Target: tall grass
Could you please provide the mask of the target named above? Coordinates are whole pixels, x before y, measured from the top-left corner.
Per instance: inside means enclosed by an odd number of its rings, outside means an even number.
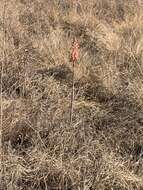
[[[137,0],[109,0],[93,0],[87,1],[83,0],[73,4],[73,1],[59,0],[6,0],[5,18],[6,22],[3,22],[2,16],[4,1],[1,1],[0,14],[0,63],[3,64],[3,76],[1,75],[2,98],[1,101],[3,108],[1,107],[3,118],[1,119],[2,133],[1,143],[4,150],[4,162],[5,173],[3,176],[7,186],[0,189],[15,190],[56,190],[56,189],[67,190],[143,190],[143,100],[142,96],[143,92],[142,84],[143,70],[143,34],[142,7]],[[72,86],[72,64],[70,60],[71,47],[73,38],[77,38],[80,44],[80,56],[77,64],[75,64],[74,103],[74,110],[72,118],[72,126],[69,125],[70,102]],[[1,55],[5,51],[2,42],[5,34],[6,36],[5,47],[6,59],[4,62]],[[6,33],[3,32],[5,27]]]

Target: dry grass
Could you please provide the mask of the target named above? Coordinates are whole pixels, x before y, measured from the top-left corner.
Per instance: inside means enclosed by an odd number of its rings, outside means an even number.
[[[2,120],[1,129],[2,134],[1,161],[1,182],[0,190],[123,190],[143,190],[143,86],[142,82],[143,76],[143,21],[142,8],[137,0],[88,0],[83,0],[76,4],[72,1],[64,0],[2,0],[0,10],[0,57],[2,86],[1,102]],[[72,65],[70,61],[71,45],[74,36],[80,41],[80,58],[75,68],[75,95],[73,119],[73,125],[70,127],[70,104],[72,80]],[[5,16],[3,14],[5,4]]]

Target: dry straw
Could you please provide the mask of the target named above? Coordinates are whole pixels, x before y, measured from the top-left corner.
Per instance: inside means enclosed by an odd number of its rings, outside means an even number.
[[[1,72],[0,87],[1,85],[0,90],[0,107],[1,105],[0,113],[1,117],[0,118],[1,121],[0,122],[1,127],[0,128],[0,141],[1,157],[0,163],[1,167],[0,182],[1,180],[1,187],[4,189],[6,185],[5,178],[5,161],[4,163],[5,159],[4,156],[5,152],[3,144],[3,94],[2,96],[3,90],[3,76],[4,64],[6,61],[6,49],[5,51],[6,43],[6,18],[5,20],[6,12],[6,3],[4,0],[3,11],[3,31],[4,35],[3,42],[3,60],[1,66]]]

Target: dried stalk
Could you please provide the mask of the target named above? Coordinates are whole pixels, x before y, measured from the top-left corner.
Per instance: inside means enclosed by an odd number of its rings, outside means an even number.
[[[6,25],[5,21],[6,11],[6,3],[4,0],[3,15],[3,31],[4,35],[3,42],[3,53],[2,55],[3,59],[1,65],[1,69],[0,86],[0,106],[1,104],[0,113],[0,126],[1,124],[0,131],[0,142],[1,158],[1,171],[0,178],[1,184],[0,188],[4,189],[2,190],[6,189],[5,174],[5,162],[4,164],[5,158],[4,159],[5,153],[3,141],[3,85],[2,87],[3,83],[3,76],[4,68],[4,64],[6,61],[6,49],[5,51],[6,43]]]

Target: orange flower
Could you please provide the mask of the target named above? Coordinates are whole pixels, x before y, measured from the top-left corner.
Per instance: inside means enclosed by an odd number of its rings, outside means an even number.
[[[78,52],[79,48],[79,44],[77,40],[76,39],[73,43],[71,57],[73,62],[76,62],[78,60],[79,56],[79,50]]]

